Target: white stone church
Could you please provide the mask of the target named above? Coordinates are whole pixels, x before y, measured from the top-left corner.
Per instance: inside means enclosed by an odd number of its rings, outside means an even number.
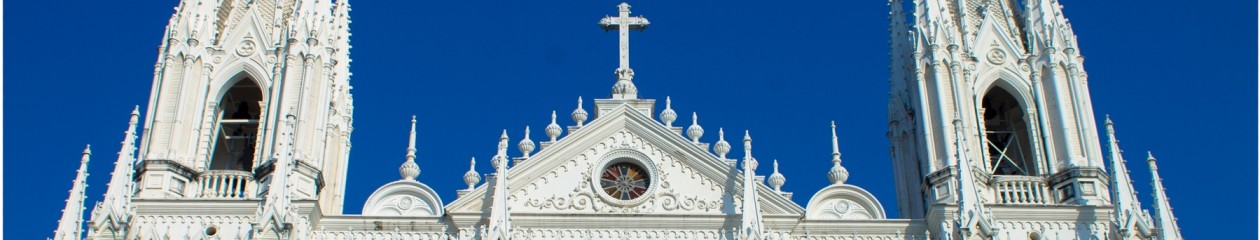
[[[469,169],[456,199],[441,199],[434,189],[416,180],[414,119],[406,161],[401,164],[399,180],[380,186],[368,199],[361,214],[342,213],[354,110],[349,77],[349,4],[343,0],[270,0],[248,1],[182,0],[169,22],[159,51],[148,108],[134,110],[103,201],[89,205],[84,202],[85,172],[92,151],[86,150],[54,239],[981,239],[1182,239],[1152,157],[1147,155],[1154,199],[1147,212],[1137,198],[1110,121],[1098,129],[1075,35],[1056,0],[890,0],[891,87],[888,117],[897,196],[874,196],[860,186],[851,185],[833,134],[830,185],[816,191],[804,207],[790,200],[791,193],[780,191],[786,178],[775,169],[769,177],[752,174],[764,163],[751,153],[755,143],[748,132],[733,131],[729,143],[722,128],[716,131],[721,140],[711,143],[697,141],[707,131],[694,122],[686,127],[673,125],[678,116],[669,103],[639,96],[630,62],[629,34],[649,27],[649,18],[631,15],[629,4],[616,5],[617,14],[599,19],[599,26],[620,35],[620,61],[609,97],[578,102],[570,116],[576,126],[549,125],[543,130],[550,139],[510,141],[506,133],[499,139],[498,154],[481,164],[491,164],[495,171],[482,174]],[[902,216],[889,217],[876,197],[895,198]],[[732,148],[744,148],[744,156],[726,156]],[[514,143],[522,156],[508,156],[509,145]],[[592,95],[593,89],[578,90],[574,95]]]

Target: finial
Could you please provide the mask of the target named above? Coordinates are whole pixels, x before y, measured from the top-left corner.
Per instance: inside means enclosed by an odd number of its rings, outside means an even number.
[[[831,122],[832,144],[833,150],[832,157],[832,161],[836,164],[840,164],[841,159],[840,157],[841,155],[838,149],[838,138],[836,134],[836,126],[834,121]]]
[[[769,178],[770,185],[774,188],[776,192],[782,192],[781,187],[785,184],[786,180],[785,178],[779,171],[777,159],[773,160],[773,172]]]
[[[492,163],[496,170],[496,172],[499,172],[501,167],[505,169],[507,168],[507,148],[509,139],[507,133],[506,129],[504,129],[499,140],[498,147],[496,155],[492,159]]]
[[[752,155],[752,141],[748,130],[746,130],[744,141],[745,156],[744,161],[745,161],[744,165],[745,171],[755,171],[758,165],[758,163]]]
[[[702,136],[704,132],[702,127],[698,123],[698,119],[697,114],[693,111],[693,124],[688,128],[687,133],[691,139],[693,143],[698,143],[698,139]]]
[[[410,180],[414,181],[421,171],[415,161],[416,156],[415,154],[416,150],[415,146],[416,134],[415,128],[416,120],[416,116],[413,114],[411,121],[410,137],[407,150],[406,160],[399,169],[400,174],[404,180]]]
[[[562,133],[562,129],[560,127],[556,122],[556,113],[557,112],[553,111],[551,117],[551,122],[545,129],[546,133],[550,138],[550,142],[556,142],[557,137]]]
[[[577,107],[571,115],[574,122],[576,122],[577,126],[580,127],[584,126],[584,123],[588,117],[588,113],[583,109],[583,101],[580,95],[577,101]]]
[[[1149,162],[1153,162],[1157,160],[1156,159],[1153,155],[1151,151],[1147,151],[1148,157],[1147,161]]]
[[[475,171],[475,157],[472,157],[470,161],[470,167],[468,171],[464,174],[463,178],[465,182],[468,186],[469,191],[474,188],[476,184],[480,182],[480,174]]]
[[[724,130],[721,128],[719,128],[719,141],[716,142],[713,147],[714,152],[718,155],[720,159],[726,159],[726,155],[728,154],[731,149],[730,145],[724,138]]]
[[[841,165],[841,160],[840,155],[838,148],[838,138],[835,130],[836,126],[833,120],[831,124],[832,132],[832,144],[833,148],[832,159],[833,167],[829,170],[828,175],[829,180],[831,181],[833,185],[839,185],[844,183],[848,179],[849,174],[846,168]]]
[[[534,142],[529,138],[530,132],[529,127],[526,125],[524,133],[524,138],[520,141],[518,145],[518,149],[522,154],[522,158],[529,158],[531,153],[536,147]]]
[[[503,155],[505,155],[508,144],[509,138],[506,129],[503,129],[498,146],[498,152]]]
[[[672,128],[672,124],[677,118],[677,113],[672,109],[670,97],[667,96],[666,103],[666,108],[660,113],[659,117],[662,122],[667,126]]]

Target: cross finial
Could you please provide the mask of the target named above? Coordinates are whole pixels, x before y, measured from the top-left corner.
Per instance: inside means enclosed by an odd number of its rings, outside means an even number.
[[[599,24],[601,28],[608,31],[616,28],[619,32],[619,66],[616,71],[617,81],[614,86],[612,94],[613,99],[637,99],[637,90],[632,81],[634,73],[629,64],[629,30],[644,30],[649,24],[648,20],[640,16],[630,17],[630,6],[626,3],[622,3],[618,5],[619,13],[617,17],[607,16],[600,20]]]

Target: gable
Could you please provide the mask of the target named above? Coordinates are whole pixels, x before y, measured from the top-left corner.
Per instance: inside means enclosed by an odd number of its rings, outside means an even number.
[[[661,124],[626,105],[622,105],[604,115],[513,167],[508,172],[508,204],[513,212],[566,213],[643,213],[666,214],[733,214],[738,213],[742,174],[698,144],[693,143]],[[631,162],[641,167],[652,176],[650,186],[643,196],[632,200],[613,199],[599,187],[600,173],[606,166],[621,162]],[[764,214],[800,214],[803,208],[761,184],[757,184]],[[450,212],[481,211],[487,203],[485,199],[488,184],[476,189],[447,206]]]

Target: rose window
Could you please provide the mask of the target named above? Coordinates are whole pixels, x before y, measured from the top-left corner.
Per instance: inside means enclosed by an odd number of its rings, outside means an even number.
[[[632,163],[624,162],[611,165],[603,170],[600,177],[600,185],[606,194],[614,199],[625,200],[631,200],[639,198],[647,192],[650,185],[650,175],[641,167]]]

